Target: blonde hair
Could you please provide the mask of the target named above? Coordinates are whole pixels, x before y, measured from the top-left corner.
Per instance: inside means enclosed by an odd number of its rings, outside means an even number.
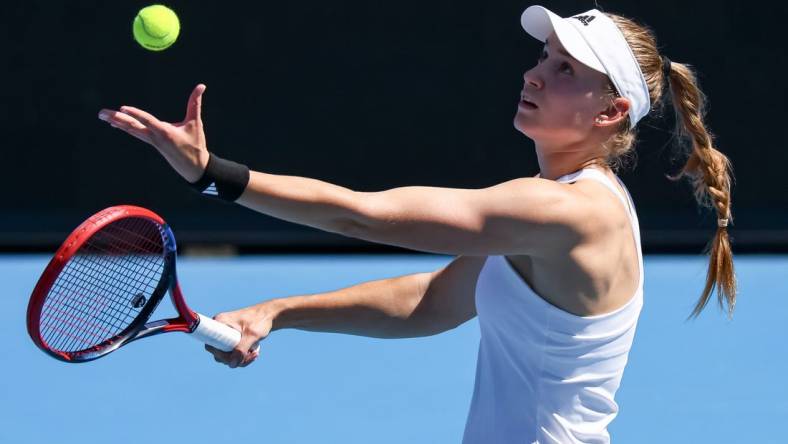
[[[706,97],[700,89],[696,76],[690,65],[674,62],[670,63],[669,78],[665,78],[663,60],[657,47],[655,35],[649,28],[621,15],[605,13],[620,29],[638,61],[648,86],[652,109],[660,114],[664,106],[663,95],[669,92],[676,118],[674,134],[685,147],[691,149],[688,160],[676,176],[665,176],[675,182],[687,176],[692,187],[696,201],[702,207],[715,208],[718,219],[732,220],[731,203],[732,166],[729,158],[715,148],[713,137],[704,123]],[[706,306],[712,291],[716,288],[719,307],[723,309],[723,299],[727,304],[728,317],[732,317],[735,306],[737,288],[731,245],[726,226],[718,226],[716,233],[704,251],[710,255],[705,287],[690,317],[697,317]],[[616,132],[605,144],[608,155],[605,162],[616,172],[634,159],[634,145],[637,138],[637,126],[631,129],[628,117]],[[611,99],[618,96],[613,85],[608,83],[608,93]]]

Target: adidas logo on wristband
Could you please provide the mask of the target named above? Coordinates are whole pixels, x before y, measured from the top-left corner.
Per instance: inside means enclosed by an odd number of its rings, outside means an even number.
[[[203,195],[231,202],[236,201],[244,191],[250,179],[250,173],[247,166],[223,159],[210,152],[209,159],[202,176],[198,181],[190,184],[192,188]]]
[[[214,196],[218,196],[218,191],[216,187],[215,182],[212,182],[207,188],[202,191],[202,195],[203,194]]]

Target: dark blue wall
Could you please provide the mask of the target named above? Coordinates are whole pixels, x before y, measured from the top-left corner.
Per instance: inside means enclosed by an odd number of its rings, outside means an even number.
[[[135,105],[169,121],[181,120],[190,91],[199,81],[208,85],[203,110],[210,150],[261,171],[318,178],[359,190],[377,190],[406,185],[481,187],[538,172],[532,142],[511,127],[524,71],[535,63],[541,44],[520,30],[519,15],[529,2],[403,0],[396,2],[349,0],[284,2],[169,2],[182,19],[182,34],[174,46],[160,54],[143,50],[131,38],[131,20],[146,2],[26,1],[6,6],[0,20],[4,61],[0,70],[0,115],[3,175],[0,247],[53,246],[86,216],[106,206],[127,203],[149,207],[170,221],[182,243],[226,242],[249,246],[337,246],[361,243],[275,220],[244,209],[203,199],[185,186],[152,148],[96,119],[99,108]],[[786,55],[781,31],[785,5],[671,1],[654,2],[598,1],[600,9],[627,15],[655,29],[663,52],[675,61],[694,65],[709,101],[708,126],[716,136],[717,146],[732,159],[737,180],[733,195],[735,226],[731,228],[737,249],[788,248],[788,200],[782,180],[788,154],[784,140]],[[637,168],[621,174],[637,202],[645,246],[650,252],[678,246],[699,250],[713,235],[715,214],[696,209],[688,184],[673,184],[662,176],[680,166],[681,154],[668,144],[673,115],[642,120]],[[592,1],[556,1],[543,4],[564,17],[596,7]]]

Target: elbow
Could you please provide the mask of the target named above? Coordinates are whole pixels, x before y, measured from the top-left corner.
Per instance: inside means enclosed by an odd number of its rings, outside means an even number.
[[[365,239],[370,230],[369,226],[357,219],[352,217],[340,217],[335,220],[334,225],[335,229],[333,231],[338,234],[348,237],[361,239]]]
[[[348,204],[344,206],[348,211],[336,218],[334,222],[335,232],[344,236],[354,238],[365,240],[372,240],[374,234],[379,232],[381,228],[378,222],[383,219],[377,216],[378,211],[375,208],[370,199],[371,193],[354,192]]]

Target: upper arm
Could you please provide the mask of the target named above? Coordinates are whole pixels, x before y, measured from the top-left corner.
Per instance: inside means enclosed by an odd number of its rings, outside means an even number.
[[[423,335],[437,334],[455,328],[476,316],[475,297],[476,282],[487,257],[471,256],[462,256],[456,258],[448,265],[432,273],[431,278],[421,298],[413,309],[408,319],[417,325],[417,330]]]
[[[519,254],[539,255],[544,252],[553,252],[570,248],[578,243],[589,226],[590,202],[570,186],[550,180],[535,178],[521,178],[483,189],[462,189],[427,187],[403,187],[380,192],[358,193],[357,207],[358,220],[347,227],[344,234],[370,241],[441,254],[481,256]]]

